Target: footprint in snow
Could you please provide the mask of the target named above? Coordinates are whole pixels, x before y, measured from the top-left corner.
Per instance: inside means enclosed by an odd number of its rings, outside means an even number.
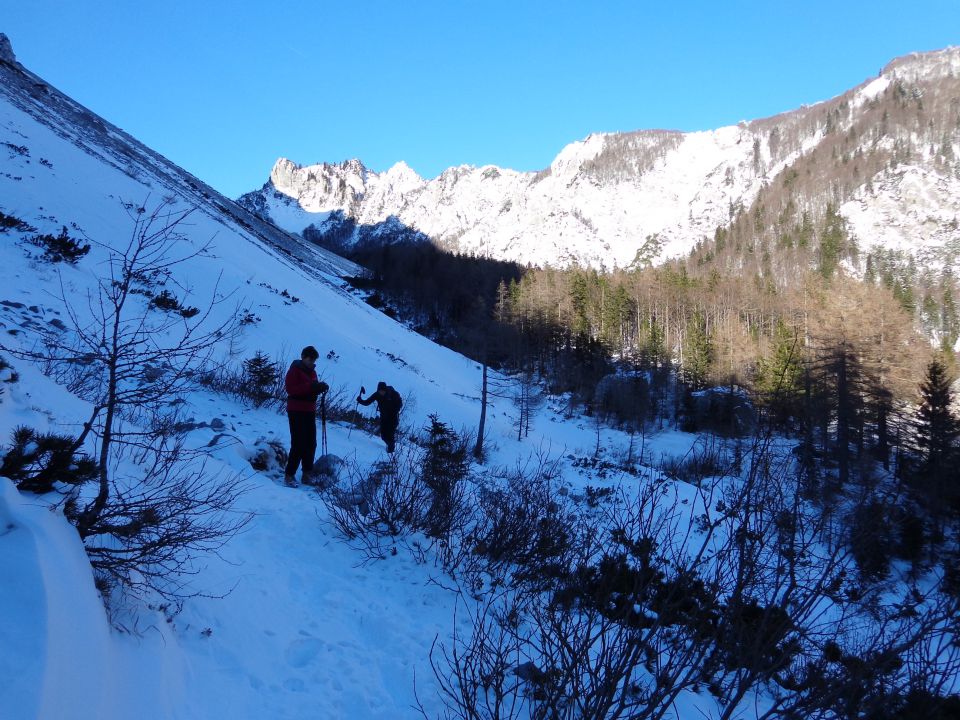
[[[298,668],[306,667],[319,653],[323,647],[323,641],[313,638],[305,638],[293,641],[287,648],[285,652],[285,657],[287,662],[291,667]]]

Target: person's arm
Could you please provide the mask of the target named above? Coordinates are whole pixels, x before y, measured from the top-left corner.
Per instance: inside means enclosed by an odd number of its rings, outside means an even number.
[[[369,398],[365,399],[358,395],[357,400],[358,403],[365,406],[369,406],[371,404],[375,401],[377,397],[375,393],[374,393],[367,397]]]

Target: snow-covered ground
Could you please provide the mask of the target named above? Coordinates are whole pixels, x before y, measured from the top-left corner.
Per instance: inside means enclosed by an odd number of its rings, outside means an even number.
[[[441,712],[428,657],[432,641],[452,633],[457,596],[430,581],[440,572],[429,553],[421,559],[404,550],[372,563],[338,537],[315,490],[283,487],[272,474],[254,472],[249,461],[258,442],[275,437],[287,444],[286,417],[269,410],[257,410],[201,389],[186,398],[185,414],[198,425],[189,438],[195,448],[212,444],[210,471],[227,470],[245,477],[249,489],[239,508],[254,513],[253,521],[216,556],[205,557],[188,587],[198,593],[177,612],[168,607],[131,604],[106,613],[77,534],[55,506],[59,496],[19,494],[9,479],[0,478],[0,715],[6,720],[103,720],[197,718],[417,718],[415,689],[431,717]],[[365,305],[328,269],[339,265],[328,257],[309,267],[262,243],[230,217],[206,208],[194,212],[179,228],[187,253],[209,242],[209,252],[176,267],[177,296],[201,308],[220,298],[214,314],[247,312],[260,319],[245,326],[240,341],[220,349],[220,359],[237,362],[259,351],[293,360],[304,344],[320,349],[319,374],[346,397],[384,378],[406,396],[402,430],[416,433],[434,412],[454,429],[475,427],[479,416],[480,366],[423,338]],[[89,309],[85,298],[105,271],[108,251],[129,241],[132,224],[129,208],[168,201],[185,210],[191,195],[154,166],[121,164],[74,143],[64,128],[42,122],[42,103],[34,115],[0,98],[0,210],[55,235],[65,225],[73,236],[91,240],[94,249],[74,267],[38,260],[39,250],[25,241],[35,233],[11,230],[0,234],[0,331],[7,346],[29,348],[41,328],[70,323],[63,296],[83,322]],[[576,492],[597,480],[568,460],[594,454],[597,429],[585,418],[567,417],[558,403],[537,414],[528,439],[516,440],[510,402],[496,399],[488,414],[489,466],[512,466],[539,452],[561,460],[561,481]],[[0,396],[0,446],[17,426],[76,435],[90,408],[28,363],[2,353],[14,366]],[[329,451],[363,467],[385,458],[380,439],[333,422],[328,429]],[[696,438],[679,432],[648,438],[648,456],[683,455]],[[603,430],[599,442],[606,457],[617,457],[629,442],[621,433]],[[680,717],[694,717],[693,697],[677,706]]]

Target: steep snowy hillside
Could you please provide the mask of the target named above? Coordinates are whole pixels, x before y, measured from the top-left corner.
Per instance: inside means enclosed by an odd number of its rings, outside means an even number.
[[[343,236],[343,218],[359,226],[375,226],[393,216],[407,228],[425,234],[450,250],[524,263],[565,266],[572,263],[610,269],[681,256],[728,221],[740,208],[749,209],[760,191],[816,149],[829,134],[848,130],[878,102],[890,100],[907,85],[911,94],[955,94],[960,70],[960,48],[906,57],[890,63],[881,76],[829,101],[770,118],[705,132],[642,131],[618,134],[596,134],[565,147],[547,169],[537,173],[521,173],[492,166],[450,168],[432,180],[421,179],[402,162],[382,174],[367,170],[358,159],[341,163],[300,166],[285,158],[277,161],[264,188],[241,197],[240,203],[297,234],[313,223],[332,235]],[[907,247],[920,253],[959,240],[960,230],[939,224],[937,237],[931,240],[930,222],[951,213],[958,200],[954,163],[942,161],[939,137],[936,148],[925,154],[919,168],[886,169],[879,175],[845,177],[841,171],[816,179],[824,199],[846,184],[857,196],[841,210],[849,220],[852,237],[865,249],[876,243]],[[881,144],[908,144],[920,150],[929,145],[925,123],[917,123],[917,132],[901,132],[880,142],[874,137],[861,137],[860,152],[869,152]],[[342,213],[338,226],[322,225],[335,210]],[[914,207],[917,197],[932,209]]]
[[[179,608],[162,603],[113,607],[113,617],[106,616],[76,530],[64,519],[59,496],[18,493],[8,478],[0,479],[0,673],[4,719],[103,720],[235,717],[381,719],[420,716],[413,708],[420,701],[434,717],[442,711],[428,657],[434,638],[450,635],[458,596],[433,581],[439,571],[429,554],[389,553],[376,564],[342,542],[316,493],[279,484],[277,467],[254,472],[250,460],[268,440],[288,444],[284,416],[198,388],[177,400],[190,427],[188,445],[209,450],[208,473],[239,475],[248,489],[236,510],[253,513],[249,527],[218,553],[200,557],[184,591],[200,593]],[[237,362],[259,351],[290,359],[308,342],[320,349],[319,374],[346,398],[384,378],[405,394],[401,431],[417,433],[434,413],[455,428],[475,426],[479,413],[479,367],[407,330],[351,295],[337,275],[359,269],[263,223],[19,66],[5,43],[0,43],[0,207],[5,226],[0,231],[0,330],[7,349],[32,349],[45,330],[86,324],[97,314],[92,297],[108,271],[107,256],[128,245],[141,208],[191,212],[177,227],[176,253],[185,258],[165,282],[183,306],[210,307],[213,326],[237,312],[247,320],[238,339],[215,346],[215,362]],[[0,446],[5,450],[16,426],[76,436],[90,414],[90,403],[71,394],[27,361],[0,352]],[[557,407],[538,414],[527,442],[517,441],[509,400],[496,400],[487,416],[491,465],[516,466],[532,455],[581,457],[624,437],[565,419]],[[362,468],[384,460],[383,442],[364,430],[330,422],[329,450]],[[56,235],[62,228],[92,248],[74,264],[48,261],[33,240],[39,234]],[[688,451],[693,436],[665,434],[655,456]],[[685,691],[679,705],[688,708],[693,696]],[[142,309],[148,298],[131,297]]]
[[[253,411],[216,395],[189,396],[185,414],[200,426],[190,440],[201,447],[222,437],[213,465],[248,476],[251,489],[242,508],[257,513],[256,522],[190,583],[193,590],[207,594],[166,624],[162,612],[143,611],[128,635],[111,633],[74,529],[29,496],[18,497],[9,481],[0,477],[0,555],[5,589],[0,600],[0,692],[4,718],[90,718],[257,717],[394,718],[407,715],[413,700],[413,666],[428,686],[426,659],[431,639],[449,623],[451,598],[444,591],[424,589],[427,576],[405,561],[373,572],[355,567],[358,558],[319,521],[317,499],[253,472],[248,461],[256,443],[276,437],[286,444],[286,419],[272,411]],[[351,264],[271,228],[66,97],[17,64],[8,50],[0,59],[0,212],[36,227],[36,231],[5,229],[0,248],[0,328],[8,346],[31,347],[40,328],[63,326],[70,314],[60,301],[61,286],[83,322],[89,309],[83,299],[94,288],[108,251],[129,241],[137,206],[156,207],[161,201],[194,213],[181,225],[183,255],[209,242],[210,252],[180,264],[173,284],[184,303],[205,306],[217,295],[229,297],[214,312],[251,314],[239,344],[219,349],[219,361],[248,357],[258,350],[291,358],[308,342],[322,351],[318,371],[335,388],[356,389],[386,378],[408,396],[403,427],[417,430],[433,411],[457,425],[476,417],[475,365],[400,326],[345,292],[336,274],[357,272]],[[90,409],[22,361],[13,361],[17,382],[5,382],[0,399],[0,446],[18,425],[76,435]],[[38,232],[57,234],[63,225],[94,248],[74,266],[47,264],[28,240]],[[382,458],[382,443],[365,433],[330,427],[330,451],[369,462]]]

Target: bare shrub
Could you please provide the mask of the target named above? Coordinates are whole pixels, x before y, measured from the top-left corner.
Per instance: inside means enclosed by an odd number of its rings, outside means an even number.
[[[189,586],[188,577],[199,573],[196,557],[217,551],[248,524],[252,515],[235,509],[238,499],[249,489],[241,477],[226,471],[210,472],[203,455],[185,450],[182,438],[168,438],[159,445],[118,458],[119,465],[110,474],[111,498],[85,530],[84,544],[100,588],[107,598],[115,588],[143,599],[155,594],[176,605],[200,591]],[[84,508],[73,498],[64,506],[64,515],[75,524],[79,524]]]
[[[912,588],[892,604],[882,588],[854,583],[856,566],[841,526],[800,497],[793,458],[776,454],[761,442],[753,447],[744,477],[728,475],[710,484],[693,475],[694,496],[685,485],[649,481],[584,517],[570,551],[555,567],[548,583],[503,585],[480,593],[475,585],[465,588],[479,603],[472,635],[455,632],[449,641],[436,644],[431,657],[447,718],[527,717],[540,719],[631,718],[658,720],[667,714],[681,691],[708,689],[716,699],[719,718],[727,720],[754,709],[752,697],[759,694],[766,700],[760,717],[884,717],[884,705],[908,707],[911,697],[928,704],[953,690],[960,648],[955,644],[957,599],[939,591],[942,580],[933,577],[927,589]],[[523,569],[513,569],[510,577],[522,577]]]
[[[338,484],[320,495],[336,528],[347,541],[373,542],[376,546],[383,537],[395,538],[403,532],[421,527],[429,502],[429,492],[420,481],[416,468],[419,452],[408,448],[398,448],[392,460],[363,468],[355,463],[346,463],[340,472],[341,479]]]
[[[477,492],[478,519],[470,532],[468,549],[472,555],[482,560],[482,565],[474,569],[490,576],[495,583],[529,583],[539,586],[564,570],[569,560],[568,555],[577,544],[575,513],[568,500],[558,495],[555,489],[557,464],[541,454],[510,470],[493,471]]]
[[[108,255],[104,274],[86,297],[78,300],[62,284],[60,298],[69,320],[67,329],[47,329],[34,349],[3,348],[13,356],[35,362],[50,376],[90,404],[92,413],[72,447],[79,450],[88,443],[95,448],[96,478],[78,488],[65,503],[64,514],[77,528],[108,600],[114,586],[140,597],[153,593],[175,603],[189,592],[181,577],[194,572],[197,555],[216,550],[244,526],[251,516],[231,510],[245,488],[235,475],[208,472],[202,457],[184,450],[177,410],[201,369],[207,367],[220,344],[229,342],[237,332],[236,313],[224,312],[225,321],[215,320],[213,310],[225,300],[215,286],[205,312],[165,313],[152,309],[148,299],[154,290],[173,280],[173,269],[186,261],[207,256],[208,245],[196,246],[178,230],[191,211],[176,211],[166,200],[149,212],[146,207],[126,205],[133,226],[128,242],[102,246]]]

